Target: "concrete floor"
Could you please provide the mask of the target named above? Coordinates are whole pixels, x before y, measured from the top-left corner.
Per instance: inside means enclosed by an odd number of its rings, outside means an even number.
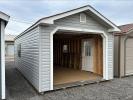
[[[6,89],[7,95],[7,100],[133,100],[133,76],[128,77],[119,79],[115,79],[111,81],[104,82],[95,84],[91,84],[83,86],[75,87],[61,90],[48,92],[44,93],[44,95],[40,95],[33,89],[31,85],[28,84],[28,83],[21,75],[16,69],[15,71],[14,65],[12,62],[8,62],[7,64],[6,62],[6,85],[7,91]]]

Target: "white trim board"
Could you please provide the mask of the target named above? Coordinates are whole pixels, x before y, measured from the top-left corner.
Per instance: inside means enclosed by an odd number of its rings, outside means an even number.
[[[1,98],[4,99],[5,99],[5,41],[4,43],[5,37],[4,36],[5,22],[3,21],[1,21],[1,35],[0,33],[1,37],[1,67],[0,65],[1,69],[1,74],[0,72],[1,76],[1,81],[0,79],[1,83],[1,90],[2,94],[1,92]]]
[[[53,90],[53,35],[59,30],[63,30],[67,31],[65,30],[76,32],[86,32],[91,33],[91,32],[96,34],[100,34],[103,38],[103,79],[108,80],[109,80],[108,71],[108,37],[104,31],[93,30],[85,29],[85,30],[78,28],[63,27],[56,27],[50,34],[50,90]]]

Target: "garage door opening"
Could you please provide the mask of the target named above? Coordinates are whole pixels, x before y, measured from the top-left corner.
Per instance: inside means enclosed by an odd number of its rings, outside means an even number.
[[[54,63],[53,70],[53,82],[54,88],[57,88],[61,86],[66,86],[71,84],[75,84],[79,82],[93,81],[97,81],[102,79],[103,75],[103,40],[101,36],[97,34],[82,34],[78,33],[78,34],[62,32],[57,32],[53,37],[53,65]]]

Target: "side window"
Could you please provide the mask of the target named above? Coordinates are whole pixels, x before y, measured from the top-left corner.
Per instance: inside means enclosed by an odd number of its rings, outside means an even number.
[[[91,56],[91,47],[88,42],[89,41],[85,41],[84,44],[84,56]]]
[[[68,51],[68,45],[63,45],[63,53],[67,53]]]
[[[87,45],[85,48],[85,56],[91,56],[91,47]]]
[[[19,57],[21,57],[21,45],[20,43],[17,47],[18,58]]]

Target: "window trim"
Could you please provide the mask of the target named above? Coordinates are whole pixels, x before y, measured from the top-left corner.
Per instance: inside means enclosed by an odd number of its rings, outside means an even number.
[[[20,57],[21,57],[21,44],[18,44],[17,49],[17,56]]]
[[[80,13],[80,22],[82,23],[86,23],[87,20],[86,15],[85,13]],[[82,20],[83,18],[84,16],[84,20]]]
[[[68,53],[68,45],[67,44],[63,44],[63,53]]]

